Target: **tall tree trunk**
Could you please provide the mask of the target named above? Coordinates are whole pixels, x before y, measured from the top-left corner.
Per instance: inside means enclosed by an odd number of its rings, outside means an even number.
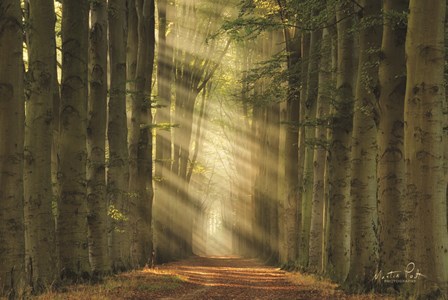
[[[86,141],[88,84],[87,79],[89,6],[86,0],[75,1],[63,0],[62,32],[62,49],[63,53],[60,128],[60,155],[61,169],[60,182],[61,194],[58,206],[58,223],[57,223],[61,276],[74,281],[90,276],[90,267],[88,253],[87,228],[86,173],[86,160],[87,156]]]
[[[254,186],[254,202],[256,209],[256,230],[259,231],[259,237],[256,252],[263,260],[267,260],[270,252],[269,237],[270,220],[267,216],[267,209],[266,205],[268,201],[266,200],[267,184],[267,178],[266,180],[268,154],[267,149],[267,108],[258,102],[259,109],[259,113],[257,117],[257,134],[258,146],[260,157],[256,166],[257,173]],[[257,82],[257,87],[259,95],[263,95],[263,84]],[[267,159],[260,159],[265,158]]]
[[[352,148],[351,155],[351,223],[351,245],[350,268],[346,283],[350,289],[358,291],[366,291],[372,289],[372,275],[377,271],[379,258],[378,253],[378,235],[377,187],[376,168],[377,150],[376,137],[377,133],[376,124],[378,119],[377,104],[379,94],[378,71],[378,51],[381,39],[381,24],[372,23],[372,19],[380,16],[381,3],[375,0],[362,0],[359,4],[363,6],[363,14],[360,22],[361,30],[359,36],[359,56],[357,81],[353,122]]]
[[[138,45],[137,62],[134,83],[135,85],[134,98],[131,105],[131,120],[129,149],[130,157],[130,177],[129,186],[130,192],[134,195],[131,197],[132,221],[132,230],[133,234],[132,249],[133,264],[137,266],[144,266],[150,258],[152,250],[151,225],[152,188],[147,190],[148,182],[152,185],[152,170],[151,159],[152,147],[150,125],[152,123],[150,111],[151,104],[150,100],[152,75],[154,54],[154,1],[148,0],[135,0],[135,6],[138,22]]]
[[[57,264],[56,237],[54,217],[52,209],[53,205],[51,166],[51,157],[53,137],[53,116],[59,112],[53,112],[53,98],[56,76],[56,62],[55,23],[54,2],[48,0],[38,1],[29,1],[29,14],[27,31],[28,43],[28,102],[26,106],[26,113],[24,183],[26,243],[26,267],[28,271],[29,282],[34,292],[39,292],[50,286],[57,279]]]
[[[395,15],[399,15],[406,11],[408,7],[409,0],[396,0],[383,2],[384,20],[381,53],[379,69],[380,94],[379,103],[379,120],[377,136],[378,150],[378,164],[377,168],[378,186],[378,199],[380,254],[379,270],[386,272],[402,269],[406,265],[405,258],[405,249],[403,221],[405,217],[403,208],[404,171],[403,124],[404,101],[406,85],[405,39],[406,35],[406,22],[396,19]],[[397,225],[397,216],[403,216],[399,218]]]
[[[330,103],[331,73],[331,37],[328,30],[324,29],[322,33],[322,39],[320,51],[321,54],[318,78],[319,85],[318,88],[318,94],[316,108],[316,124],[315,135],[316,143],[314,151],[313,164],[313,185],[311,217],[309,249],[309,257],[308,266],[309,270],[319,273],[323,273],[323,254],[324,220],[325,216],[324,211],[324,206],[325,192],[324,187],[327,150],[327,120],[329,112]]]
[[[331,122],[331,116],[333,115],[334,109],[330,103],[328,118],[326,122],[327,126],[326,139],[327,140],[326,147],[326,159],[324,181],[324,221],[323,228],[324,232],[323,249],[323,268],[322,272],[326,272],[328,264],[329,252],[329,236],[330,230],[329,226],[330,222],[329,197],[330,191],[329,178],[330,170],[329,172],[330,165],[329,161],[330,155],[329,151],[330,147],[330,143],[332,139],[332,131],[330,126]],[[335,86],[337,74],[337,37],[336,28],[334,27],[332,28],[328,28],[330,33],[331,39],[331,53],[330,51],[331,59],[331,82],[329,86],[330,92],[335,90]],[[332,20],[335,21],[335,15],[333,15]],[[331,97],[331,101],[335,98]],[[334,95],[332,92],[330,95]]]
[[[278,225],[279,209],[278,189],[279,181],[279,145],[280,107],[279,103],[271,103],[268,108],[268,114],[267,118],[268,126],[267,145],[268,149],[267,172],[267,182],[268,192],[267,196],[269,217],[270,221],[269,236],[269,242],[271,250],[269,262],[274,264],[278,264],[279,254],[279,229]]]
[[[297,146],[298,148],[298,163],[297,208],[297,214],[295,230],[296,230],[298,239],[297,242],[297,256],[293,261],[298,261],[304,255],[300,252],[305,249],[303,243],[304,241],[302,236],[303,230],[302,231],[303,219],[303,202],[304,178],[306,139],[306,129],[304,125],[306,121],[306,106],[308,78],[310,39],[310,34],[302,32],[301,37],[301,77],[300,75],[301,85],[298,87],[300,90],[299,119],[299,134]]]
[[[262,239],[262,228],[259,221],[261,219],[259,195],[259,182],[260,172],[259,168],[261,155],[252,155],[251,160],[251,165],[253,166],[252,175],[252,180],[253,186],[251,204],[252,215],[251,217],[252,221],[253,235],[252,242],[253,254],[257,257],[260,253],[260,249],[262,249],[261,243]],[[253,105],[252,121],[251,128],[252,147],[252,151],[256,153],[261,153],[262,149],[260,145],[262,138],[260,121],[262,118],[263,112],[262,108],[258,105]],[[255,91],[256,94],[259,91]]]
[[[111,251],[112,268],[114,271],[126,269],[130,267],[130,240],[131,234],[129,224],[129,198],[128,191],[129,171],[127,139],[126,96],[126,13],[126,0],[109,0],[108,5],[109,39],[110,87],[108,109],[108,118],[107,133],[109,148],[109,161],[107,171],[107,189],[109,208],[109,214],[112,218]]]
[[[137,52],[134,78],[128,78],[134,88],[130,91],[131,95],[130,110],[130,122],[128,132],[129,146],[128,144],[129,158],[129,189],[130,221],[132,239],[131,242],[131,253],[133,266],[138,266],[139,262],[138,247],[138,236],[139,226],[143,226],[142,221],[137,210],[137,206],[145,192],[142,188],[142,182],[144,182],[144,178],[140,178],[139,169],[140,140],[140,129],[143,121],[145,108],[144,109],[146,95],[145,86],[146,63],[148,47],[148,43],[143,8],[144,10],[144,0],[129,1],[129,4],[134,3],[134,6],[128,6],[128,22],[130,25],[129,35],[137,33],[133,38],[137,38],[134,45],[127,45],[128,49],[135,48]],[[131,17],[137,17],[136,23],[131,20]],[[132,36],[128,36],[128,41],[131,37]],[[134,28],[135,24],[138,28]]]
[[[304,127],[304,137],[302,146],[304,150],[303,175],[301,199],[302,205],[301,232],[299,258],[300,265],[305,269],[308,265],[308,254],[312,204],[313,178],[313,161],[314,147],[315,129],[316,107],[318,88],[318,72],[320,56],[320,46],[322,35],[322,30],[316,30],[310,33],[310,39],[309,48],[304,51],[309,51],[308,58],[308,69],[307,78],[306,92],[306,98],[302,103],[305,107],[305,115],[301,122]]]
[[[0,296],[5,296],[11,299],[22,298],[25,286],[24,278],[25,274],[24,265],[25,248],[23,218],[23,164],[24,117],[23,68],[23,55],[22,44],[23,40],[22,13],[19,0],[5,0],[0,3],[0,100],[0,136],[5,139],[0,145],[0,272]]]
[[[169,12],[171,11],[167,0],[158,1],[159,23],[158,52],[157,80],[158,90],[158,107],[155,121],[157,125],[155,171],[155,182],[156,186],[154,207],[155,211],[154,215],[155,221],[155,242],[156,260],[160,263],[168,261],[172,259],[172,255],[169,245],[172,238],[171,217],[170,192],[167,183],[170,179],[171,151],[171,128],[170,124],[172,67],[172,46],[169,42],[168,31],[168,24],[170,16]]]
[[[287,129],[285,139],[285,159],[287,162],[285,165],[285,180],[286,196],[284,200],[285,220],[284,230],[285,232],[285,246],[286,250],[285,263],[292,263],[296,260],[298,253],[298,240],[299,236],[296,228],[297,224],[298,186],[298,131],[297,127],[299,120],[300,96],[300,59],[301,55],[300,50],[300,36],[297,31],[292,33],[286,28],[285,33],[286,48],[288,55],[288,79],[287,112]]]
[[[104,0],[91,3],[90,51],[89,64],[89,82],[90,90],[88,107],[89,117],[89,121],[87,131],[87,151],[88,155],[87,166],[87,201],[89,212],[88,217],[89,239],[89,248],[90,260],[94,276],[101,276],[110,272],[110,264],[107,239],[108,233],[107,198],[106,189],[105,166],[106,133],[107,111],[107,94],[108,90],[107,77],[107,51],[108,47],[107,40],[107,2]]]
[[[409,257],[423,277],[417,275],[415,288],[416,296],[422,299],[441,298],[448,293],[448,248],[446,188],[443,166],[443,129],[445,125],[443,111],[445,98],[444,77],[444,62],[445,56],[444,41],[445,1],[433,1],[429,3],[411,0],[406,41],[407,73],[407,83],[405,101],[404,124],[406,187],[406,208],[413,208],[414,213],[406,225],[408,229],[416,229],[408,232],[407,238],[414,241]]]
[[[350,201],[349,197],[350,167],[350,149],[352,126],[353,96],[353,90],[355,74],[355,66],[353,57],[354,49],[354,40],[353,36],[349,31],[353,23],[353,3],[344,1],[338,5],[336,14],[338,45],[338,56],[336,86],[337,92],[333,110],[331,123],[332,129],[329,150],[329,183],[330,187],[329,202],[329,221],[328,260],[327,271],[331,278],[340,282],[344,280],[348,272],[350,255]]]

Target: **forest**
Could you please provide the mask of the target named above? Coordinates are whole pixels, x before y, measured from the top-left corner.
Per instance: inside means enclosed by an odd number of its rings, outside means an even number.
[[[446,0],[5,0],[0,0],[0,299],[28,299],[52,289],[74,283],[99,282],[111,275],[197,257],[230,257],[254,258],[266,265],[330,280],[350,294],[378,293],[403,299],[448,299],[448,99],[445,91],[448,80]]]

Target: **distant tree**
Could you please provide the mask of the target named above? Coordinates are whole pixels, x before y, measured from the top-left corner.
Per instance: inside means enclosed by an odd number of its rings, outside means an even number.
[[[323,273],[323,257],[325,252],[323,248],[324,238],[324,220],[326,216],[324,212],[325,194],[325,175],[327,151],[327,121],[330,108],[330,95],[332,86],[331,69],[331,38],[328,28],[322,31],[321,55],[318,79],[318,94],[316,108],[316,123],[315,134],[316,144],[314,148],[313,165],[313,184],[310,232],[308,270],[319,273]]]
[[[157,100],[158,108],[155,117],[156,127],[155,181],[156,188],[154,208],[155,240],[155,244],[158,262],[163,262],[172,259],[172,252],[170,248],[170,242],[172,234],[171,223],[171,207],[169,199],[172,191],[169,187],[171,160],[171,130],[170,126],[171,118],[171,95],[173,60],[172,54],[173,52],[173,36],[172,32],[169,33],[172,9],[172,5],[166,0],[162,0],[158,2],[158,13],[159,23],[158,32],[157,85],[158,95]]]
[[[189,198],[188,191],[189,182],[187,177],[192,137],[193,120],[195,103],[198,95],[213,76],[229,47],[230,41],[224,42],[224,48],[218,46],[222,44],[218,37],[210,38],[218,29],[221,14],[213,10],[208,2],[197,2],[181,1],[177,7],[176,12],[174,55],[174,82],[175,90],[174,97],[175,107],[172,120],[179,127],[174,130],[173,137],[173,161],[171,168],[174,177],[172,181],[176,194],[176,207],[173,212],[173,226],[174,240],[178,240],[177,255],[182,256],[191,254],[192,223],[195,206],[193,199]],[[220,5],[225,8],[224,2],[218,1],[212,5]]]
[[[293,28],[285,26],[283,29],[284,33],[287,61],[287,74],[288,86],[286,110],[286,115],[287,129],[285,139],[285,159],[288,163],[285,163],[285,188],[284,211],[285,217],[284,228],[280,230],[285,232],[285,242],[286,252],[283,260],[287,263],[292,263],[297,257],[299,235],[298,235],[297,225],[298,188],[298,156],[299,152],[298,148],[299,136],[297,126],[299,122],[300,96],[300,87],[301,71],[300,67],[301,57],[301,45],[300,32],[297,28]],[[283,19],[289,18],[283,5],[281,8]]]
[[[318,89],[318,80],[320,57],[320,50],[322,35],[322,29],[317,29],[308,34],[310,37],[309,48],[303,51],[309,51],[308,57],[308,61],[302,61],[303,64],[308,64],[307,71],[307,85],[302,87],[306,89],[306,97],[302,99],[302,103],[304,115],[301,118],[301,126],[304,127],[303,144],[299,145],[304,149],[303,158],[303,170],[301,186],[301,199],[302,209],[299,255],[299,262],[302,267],[306,268],[308,265],[308,254],[310,234],[311,216],[312,211],[313,173],[313,161],[314,151],[315,129]]]

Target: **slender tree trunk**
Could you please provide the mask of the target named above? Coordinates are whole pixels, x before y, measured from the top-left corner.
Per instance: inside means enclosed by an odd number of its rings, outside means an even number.
[[[261,234],[258,252],[262,259],[267,260],[271,251],[269,240],[270,221],[269,214],[269,207],[267,179],[268,165],[269,155],[267,143],[268,137],[268,125],[267,118],[268,108],[262,104],[258,104],[260,107],[260,115],[258,119],[259,137],[259,150],[260,158],[258,161],[257,171],[258,171],[255,189],[256,202],[258,214],[257,215],[257,224]],[[264,83],[258,83],[259,94],[263,96],[263,92]],[[260,159],[265,158],[267,159]]]
[[[415,292],[417,297],[424,299],[436,299],[448,294],[448,248],[446,188],[443,166],[443,129],[445,125],[443,113],[445,98],[444,73],[444,62],[445,56],[444,41],[445,1],[433,1],[429,3],[411,0],[406,41],[407,73],[407,83],[405,101],[404,124],[405,157],[406,181],[406,208],[413,208],[414,213],[406,225],[409,230],[407,238],[414,241],[409,257],[419,272],[425,276],[416,278]]]
[[[293,258],[295,262],[303,258],[302,250],[306,249],[303,244],[304,241],[302,235],[303,231],[302,227],[304,222],[303,219],[303,202],[304,178],[306,139],[306,129],[304,125],[306,121],[306,113],[307,109],[306,106],[308,78],[310,39],[310,34],[306,33],[301,33],[301,44],[301,78],[300,93],[299,116],[299,134],[297,148],[298,146],[298,162],[297,209],[297,216],[295,230],[297,230],[297,238],[298,236],[297,245],[298,245],[297,252],[297,257]]]
[[[146,108],[144,108],[146,95],[145,84],[146,64],[148,45],[144,14],[144,0],[136,0],[129,3],[134,2],[134,7],[128,6],[128,22],[133,22],[130,17],[137,17],[137,22],[130,24],[130,29],[129,34],[133,35],[137,33],[135,42],[137,44],[128,45],[128,49],[136,47],[137,52],[134,78],[127,78],[132,81],[133,89],[131,90],[130,115],[130,123],[128,131],[129,143],[129,173],[130,213],[131,219],[129,220],[130,224],[132,237],[131,246],[132,266],[139,266],[139,231],[143,225],[137,208],[138,204],[144,196],[145,191],[141,189],[145,179],[140,177],[139,169],[140,159],[139,161],[140,146],[144,147],[143,151],[146,150],[146,145],[140,145],[140,129],[143,124],[143,119],[145,114]],[[132,25],[138,27],[133,29]]]
[[[297,127],[299,120],[300,94],[299,85],[300,87],[300,71],[299,66],[301,53],[300,52],[300,37],[297,31],[291,34],[289,30],[285,29],[285,34],[286,48],[288,53],[288,78],[287,119],[288,125],[285,140],[285,160],[288,162],[285,164],[286,196],[284,201],[285,219],[284,229],[285,233],[286,263],[293,263],[297,257],[298,251],[298,240],[299,236],[296,228],[297,224],[297,219],[298,201],[297,197],[298,193],[298,132]]]
[[[103,0],[91,4],[90,50],[89,65],[89,80],[90,90],[88,107],[89,117],[89,121],[87,131],[87,151],[88,155],[87,166],[87,200],[89,212],[88,218],[89,238],[89,248],[90,260],[94,276],[101,276],[110,272],[110,264],[107,239],[108,233],[107,198],[106,189],[105,166],[106,133],[107,111],[107,94],[108,90],[107,75],[107,2]]]
[[[269,235],[269,242],[271,250],[269,262],[277,265],[279,257],[279,229],[278,225],[279,207],[278,191],[279,181],[279,141],[280,111],[280,107],[279,103],[272,103],[268,108],[268,113],[267,117],[268,127],[267,145],[266,146],[268,150],[267,171],[267,180],[266,185],[268,188],[267,198],[268,204],[268,210],[270,222]]]
[[[63,54],[60,129],[60,161],[61,169],[60,182],[61,194],[58,206],[58,221],[57,226],[61,274],[63,278],[76,281],[90,276],[90,267],[88,253],[87,228],[86,167],[87,150],[86,145],[88,77],[87,63],[88,59],[88,21],[89,9],[88,2],[84,0],[77,1],[63,0],[62,32],[62,50]]]
[[[130,267],[130,240],[131,234],[129,224],[130,217],[129,212],[129,197],[128,192],[129,170],[127,140],[126,95],[126,13],[125,0],[109,0],[108,5],[109,39],[110,88],[108,107],[108,118],[107,133],[109,149],[109,161],[107,171],[107,189],[109,208],[109,215],[111,216],[112,230],[110,246],[112,265],[113,271],[123,270]]]
[[[170,194],[167,183],[170,179],[171,151],[171,136],[170,115],[172,68],[172,45],[168,43],[171,40],[167,37],[168,29],[169,13],[170,11],[167,0],[158,1],[159,21],[158,58],[157,74],[158,96],[158,107],[155,121],[158,126],[156,136],[155,182],[156,186],[154,207],[155,211],[154,215],[155,221],[155,237],[156,243],[155,247],[157,261],[160,263],[168,261],[172,259],[172,254],[170,250],[169,244],[172,237],[171,229],[172,217],[171,215]]]
[[[303,177],[301,199],[302,197],[302,207],[301,232],[299,260],[301,266],[305,269],[308,265],[308,255],[310,231],[312,206],[313,176],[313,162],[314,146],[315,130],[316,106],[318,90],[318,72],[320,56],[320,46],[322,35],[322,30],[315,30],[310,35],[310,41],[309,48],[304,51],[309,51],[308,58],[308,67],[306,91],[306,97],[303,103],[305,107],[305,113],[301,126],[305,126],[304,133],[304,138],[302,146],[304,150]]]
[[[24,123],[23,60],[22,44],[23,40],[22,13],[20,6],[20,1],[12,0],[5,0],[0,3],[0,53],[1,57],[0,64],[0,136],[5,139],[0,145],[0,279],[0,296],[4,296],[10,299],[22,298],[25,286],[24,256],[25,252],[23,206],[23,158]]]
[[[331,278],[340,282],[344,280],[348,272],[350,255],[350,201],[349,197],[350,163],[350,149],[352,126],[353,96],[353,90],[355,74],[355,66],[353,57],[354,49],[354,40],[353,36],[349,31],[353,23],[353,3],[343,2],[337,7],[336,20],[337,20],[338,52],[337,74],[336,85],[337,93],[334,105],[332,119],[332,137],[329,148],[329,183],[330,187],[329,202],[329,237],[328,244],[329,248],[327,271]]]
[[[378,119],[377,104],[379,93],[378,70],[378,50],[380,46],[381,36],[381,25],[372,23],[371,19],[380,16],[381,3],[375,0],[363,0],[359,3],[363,6],[363,15],[360,21],[361,30],[359,37],[359,57],[357,82],[354,111],[351,159],[351,223],[351,247],[350,268],[346,283],[350,289],[366,291],[372,289],[372,275],[377,271],[379,258],[378,253],[379,244],[378,237],[377,186],[376,170],[377,150],[376,138],[377,132],[376,124]]]
[[[324,211],[324,206],[325,192],[324,187],[327,150],[327,120],[329,112],[330,103],[331,75],[331,37],[328,30],[324,29],[322,33],[322,39],[320,51],[321,55],[318,78],[319,85],[318,88],[318,94],[316,108],[316,124],[315,135],[316,143],[314,151],[313,164],[313,182],[312,205],[310,232],[308,269],[318,273],[323,273],[323,262],[324,220],[325,216]]]
[[[252,155],[251,160],[251,165],[253,166],[252,175],[252,197],[251,202],[252,218],[253,238],[252,244],[253,254],[257,257],[260,253],[260,249],[262,249],[261,243],[262,239],[262,234],[263,230],[261,226],[259,221],[261,218],[260,208],[259,193],[259,172],[260,159],[261,155]],[[260,125],[260,121],[262,117],[262,108],[258,105],[254,105],[253,108],[251,129],[252,145],[253,145],[252,150],[255,153],[261,153],[260,141],[262,140],[262,137]],[[256,94],[258,91],[255,91]]]
[[[403,21],[399,22],[392,16],[407,11],[409,0],[395,0],[383,2],[384,20],[381,53],[379,69],[380,95],[379,102],[380,111],[377,136],[378,150],[378,167],[377,171],[378,183],[378,199],[380,254],[379,270],[386,272],[402,269],[407,264],[405,260],[404,223],[405,214],[403,204],[404,174],[403,123],[404,101],[406,85],[406,72],[405,51],[406,25]],[[397,216],[402,216],[397,220]]]
[[[278,216],[277,220],[278,231],[279,263],[283,264],[287,263],[286,233],[285,218],[286,217],[285,210],[285,203],[287,198],[286,177],[285,173],[287,164],[285,155],[286,151],[286,136],[288,127],[283,124],[287,124],[287,105],[286,101],[280,103],[279,111],[280,109],[279,144],[278,180],[279,181],[278,192]]]
[[[328,127],[327,128],[327,134],[325,174],[324,183],[324,223],[323,225],[324,229],[323,262],[323,272],[326,272],[328,266],[329,252],[329,236],[330,230],[329,226],[330,222],[330,212],[329,208],[330,204],[329,202],[330,188],[329,180],[330,168],[330,155],[329,151],[330,147],[330,143],[332,140],[332,131],[329,125],[331,122],[331,117],[334,113],[334,108],[330,103],[328,119],[326,123]],[[337,74],[337,48],[338,48],[336,28],[334,27],[332,28],[328,28],[330,33],[331,39],[331,82],[329,86],[330,91],[335,91],[335,86]],[[332,97],[331,99],[332,101],[335,94],[331,93]],[[335,15],[333,15],[332,20],[335,21]]]
[[[145,189],[145,198],[141,201],[142,209],[140,210],[145,227],[141,234],[141,239],[143,243],[143,250],[142,255],[145,257],[146,261],[151,257],[153,249],[153,229],[152,224],[154,191],[153,180],[153,134],[152,127],[153,123],[152,104],[152,99],[151,97],[152,89],[156,41],[155,36],[155,23],[156,13],[154,0],[145,0],[145,9],[147,22],[148,48],[148,58],[146,68],[146,75],[145,88],[147,95],[147,102],[144,127],[142,128],[140,136],[144,137],[144,141],[147,145],[146,150],[141,156],[144,161],[141,173],[145,180],[143,188]]]

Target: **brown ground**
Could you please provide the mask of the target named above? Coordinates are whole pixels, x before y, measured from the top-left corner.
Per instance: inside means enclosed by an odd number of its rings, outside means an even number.
[[[297,273],[286,272],[274,267],[265,266],[256,260],[231,257],[196,257],[190,259],[158,266],[153,269],[148,269],[123,274],[112,277],[99,286],[79,285],[72,287],[61,293],[47,293],[38,299],[84,299],[127,299],[131,300],[148,299],[182,300],[239,299],[251,300],[260,299],[272,300],[277,299],[304,299],[308,300],[341,299],[387,299],[379,295],[348,295],[338,289],[336,285],[327,281],[318,280],[314,277]]]

